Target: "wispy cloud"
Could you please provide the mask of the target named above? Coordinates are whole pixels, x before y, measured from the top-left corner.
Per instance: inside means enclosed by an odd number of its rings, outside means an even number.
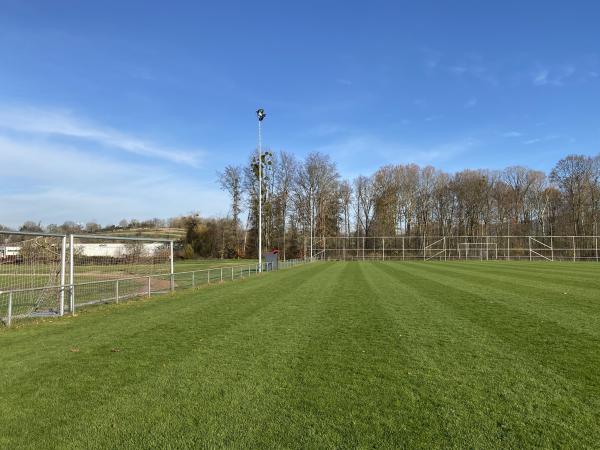
[[[523,133],[516,131],[510,131],[502,133],[502,137],[511,138],[515,138],[520,137],[524,134]]]
[[[335,81],[339,84],[346,86],[352,86],[353,84],[353,82],[351,80],[343,78],[339,78]]]
[[[551,68],[547,67],[539,66],[532,72],[532,83],[536,86],[563,86],[569,79],[573,78],[576,73],[575,67],[571,65],[565,65],[563,66]]]
[[[479,80],[492,85],[497,85],[499,82],[497,73],[493,65],[488,64],[482,56],[475,54],[467,55],[459,58],[445,57],[439,52],[428,49],[424,50],[424,66],[427,73],[432,74],[437,72],[451,75],[457,77],[467,77]]]
[[[593,60],[577,60],[579,61],[560,64],[554,64],[536,63],[529,74],[529,78],[532,84],[537,87],[542,87],[546,86],[553,87],[560,87],[575,83],[585,83],[593,81],[599,77],[598,64]]]
[[[562,136],[554,135],[549,135],[547,136],[529,139],[522,142],[522,143],[526,145],[530,145],[538,143],[551,141],[554,140],[562,138],[560,137]]]
[[[475,139],[470,137],[429,145],[414,145],[399,141],[395,141],[365,133],[352,133],[335,140],[315,150],[329,154],[339,163],[340,168],[345,176],[358,176],[356,160],[362,160],[364,164],[358,166],[363,174],[372,172],[382,165],[387,164],[414,163],[422,165],[439,164],[447,162],[476,147],[480,143]],[[367,161],[374,161],[372,166]],[[354,161],[351,165],[346,162]]]
[[[95,155],[92,159],[89,154],[66,145],[50,143],[44,140],[0,137],[0,162],[11,170],[3,172],[0,199],[1,224],[17,226],[27,220],[41,221],[45,223],[61,223],[66,220],[84,221],[96,220],[102,223],[115,223],[122,218],[137,218],[168,217],[199,209],[202,214],[225,214],[227,202],[226,195],[215,188],[213,183],[198,183],[195,178],[184,174],[171,172],[163,165],[148,164]]]
[[[478,101],[478,99],[474,97],[473,97],[466,102],[464,106],[468,109],[473,108],[477,105]]]
[[[30,134],[40,134],[52,136],[59,136],[84,140],[144,157],[160,159],[176,163],[197,166],[202,155],[201,151],[186,151],[175,149],[165,148],[132,135],[107,127],[102,126],[76,116],[69,111],[56,109],[49,109],[26,106],[17,107],[0,107],[0,128],[13,131]]]

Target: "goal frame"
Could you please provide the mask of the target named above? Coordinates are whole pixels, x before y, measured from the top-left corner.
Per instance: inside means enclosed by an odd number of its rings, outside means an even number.
[[[496,242],[458,242],[458,259],[470,260],[498,260],[498,246]],[[479,249],[479,257],[472,257],[469,255],[471,248]],[[490,259],[490,247],[493,252],[493,257]],[[464,256],[461,252],[461,248],[464,252]],[[483,257],[485,252],[485,258]]]

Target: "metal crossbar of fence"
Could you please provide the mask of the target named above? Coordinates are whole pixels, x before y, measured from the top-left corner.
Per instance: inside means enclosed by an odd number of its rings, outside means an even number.
[[[96,304],[115,303],[137,297],[150,297],[154,295],[173,292],[177,289],[196,288],[207,285],[242,279],[282,269],[294,267],[311,261],[293,259],[285,261],[281,261],[275,266],[270,262],[263,262],[260,268],[258,263],[245,265],[233,265],[179,272],[143,275],[120,278],[53,285],[48,286],[0,290],[0,307],[4,314],[0,314],[0,318],[6,325],[10,326],[13,320],[28,317],[43,317],[60,316],[67,312],[73,315],[78,308]],[[31,311],[31,293],[38,294],[41,292],[50,293],[59,303],[57,310]],[[59,304],[64,300],[65,304]]]
[[[493,260],[525,260],[572,261],[600,261],[600,236],[567,236],[506,235],[502,236],[433,236],[325,237],[318,238],[315,244],[315,252],[317,259],[338,260],[439,260],[464,259]]]

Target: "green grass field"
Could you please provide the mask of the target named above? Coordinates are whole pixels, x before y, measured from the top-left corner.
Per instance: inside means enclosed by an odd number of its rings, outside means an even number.
[[[599,447],[600,433],[600,265],[590,263],[463,262],[432,263],[354,262],[346,263],[317,263],[248,279],[160,297],[88,309],[77,316],[0,330],[0,447],[5,448],[329,448],[458,447],[462,448]]]

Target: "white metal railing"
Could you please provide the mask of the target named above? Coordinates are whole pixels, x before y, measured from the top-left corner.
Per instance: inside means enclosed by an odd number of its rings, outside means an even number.
[[[314,247],[319,249],[319,258],[326,260],[432,260],[471,259],[475,258],[489,260],[533,260],[568,261],[593,261],[600,262],[600,236],[565,235],[555,236],[523,235],[484,235],[480,236],[449,235],[445,236],[372,236],[368,237],[346,236],[319,237]]]
[[[196,288],[201,286],[247,278],[255,275],[298,266],[310,262],[310,260],[293,259],[279,262],[276,267],[270,262],[264,262],[259,268],[259,263],[245,265],[232,265],[178,272],[155,274],[148,274],[104,280],[62,284],[58,285],[7,290],[0,291],[0,306],[2,298],[6,299],[5,316],[0,315],[0,319],[9,327],[14,319],[36,316],[63,316],[66,310],[73,315],[76,309],[89,305],[114,302],[118,304],[120,301],[132,298],[173,292],[178,288]],[[59,300],[59,305],[57,311],[45,311],[39,314],[29,312],[25,313],[18,311],[24,306],[19,304],[20,295],[40,291],[53,293]],[[67,297],[68,293],[68,304],[62,304]]]

